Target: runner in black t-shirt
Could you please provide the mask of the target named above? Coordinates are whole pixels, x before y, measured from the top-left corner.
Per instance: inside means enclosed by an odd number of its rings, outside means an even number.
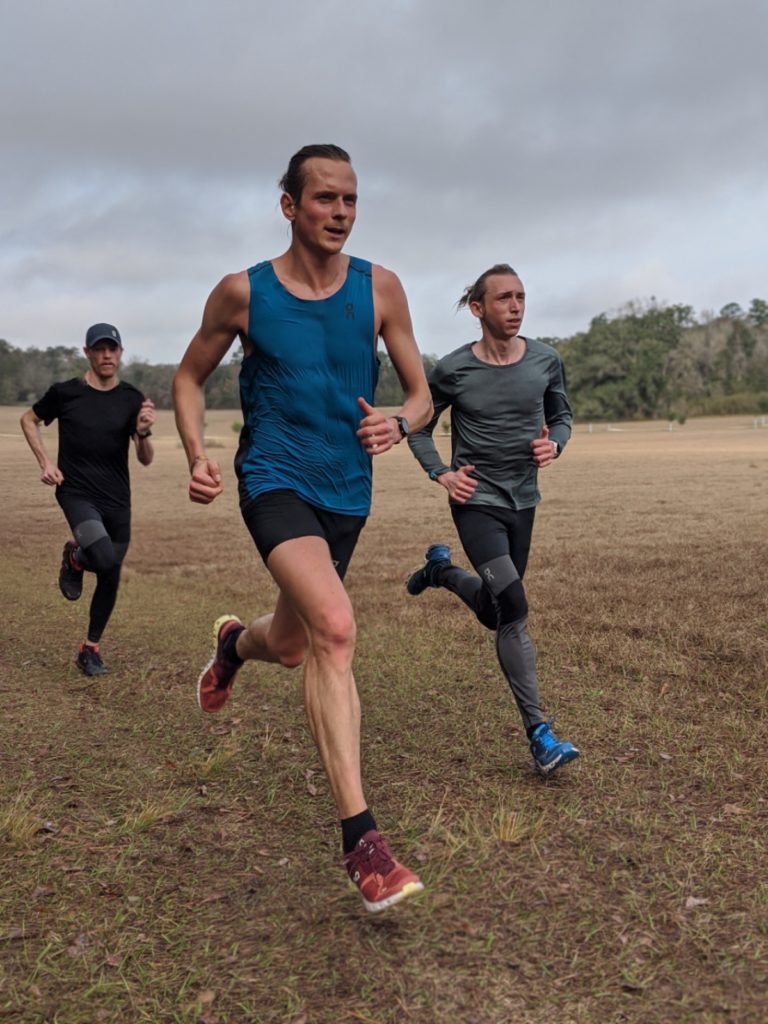
[[[117,600],[121,566],[130,541],[130,488],[128,454],[130,438],[134,440],[139,461],[144,465],[152,463],[154,452],[150,439],[155,418],[154,404],[131,385],[117,380],[123,348],[118,330],[110,325],[101,323],[88,328],[84,351],[90,367],[83,378],[55,384],[21,418],[22,431],[42,470],[41,482],[56,487],[56,497],[76,538],[65,543],[59,575],[59,586],[66,599],[76,601],[81,595],[84,569],[95,573],[97,582],[91,603],[87,640],[81,645],[75,662],[88,677],[107,672],[99,654],[99,642]],[[59,448],[57,464],[53,464],[45,450],[39,426],[42,421],[47,425],[59,418]]]

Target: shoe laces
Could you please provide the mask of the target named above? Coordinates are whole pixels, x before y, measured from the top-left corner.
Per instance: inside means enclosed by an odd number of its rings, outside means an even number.
[[[379,834],[376,839],[366,840],[360,849],[361,858],[365,859],[370,869],[380,875],[386,875],[394,868],[394,861],[392,856],[383,837]]]
[[[545,727],[533,738],[533,743],[543,746],[545,749],[550,750],[559,745],[559,741],[553,731],[553,727],[555,722],[554,716],[542,724]]]

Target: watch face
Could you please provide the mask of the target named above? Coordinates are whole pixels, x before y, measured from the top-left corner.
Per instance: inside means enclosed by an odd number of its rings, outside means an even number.
[[[407,437],[409,433],[409,426],[407,421],[404,417],[400,416],[396,416],[395,418],[400,428],[401,433],[403,437]]]

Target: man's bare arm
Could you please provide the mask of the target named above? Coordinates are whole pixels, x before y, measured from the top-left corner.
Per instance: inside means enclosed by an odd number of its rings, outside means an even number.
[[[138,459],[142,465],[148,466],[152,463],[154,456],[154,449],[150,437],[152,429],[155,423],[155,411],[154,402],[150,399],[144,399],[137,418],[136,428],[133,435]]]
[[[410,431],[419,430],[429,422],[433,411],[431,396],[425,375],[421,355],[416,342],[406,296],[401,283],[395,274],[376,265],[373,269],[373,280],[377,311],[380,317],[379,331],[405,394],[405,399],[400,413],[408,422]]]
[[[247,274],[243,272],[225,277],[213,290],[206,303],[201,326],[190,343],[175,374],[173,382],[173,396],[176,425],[186,454],[192,475],[190,499],[207,504],[221,492],[221,479],[218,465],[206,458],[204,447],[204,383],[224,357],[235,338],[246,330],[249,293]]]
[[[41,469],[41,482],[51,486],[60,485],[63,481],[63,475],[56,465],[52,461],[46,452],[39,427],[41,421],[31,407],[21,417],[20,422],[25,438]]]

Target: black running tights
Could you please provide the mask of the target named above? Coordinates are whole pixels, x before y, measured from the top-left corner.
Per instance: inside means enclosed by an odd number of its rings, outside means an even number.
[[[99,642],[114,609],[118,593],[122,563],[130,542],[131,518],[130,506],[117,509],[98,508],[90,498],[58,493],[57,497],[66,517],[78,546],[74,553],[75,561],[86,570],[95,573],[97,582],[91,601],[87,637],[88,641],[95,644]]]

